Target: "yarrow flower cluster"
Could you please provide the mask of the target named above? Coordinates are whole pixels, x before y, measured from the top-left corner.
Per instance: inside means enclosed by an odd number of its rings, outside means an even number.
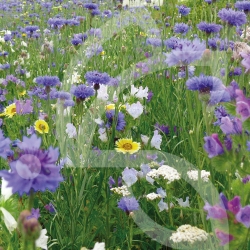
[[[120,195],[124,196],[122,197],[129,196],[131,193],[129,191],[127,186],[125,185],[124,185],[120,187],[111,188],[110,190],[114,193]]]
[[[163,165],[158,168],[159,169],[154,169],[147,173],[147,177],[148,176],[154,179],[157,178],[163,177],[163,179],[167,180],[167,184],[169,184],[176,180],[179,180],[181,177],[177,170],[171,167],[166,165]]]
[[[175,233],[174,232],[170,238],[174,243],[187,243],[194,244],[195,242],[199,242],[206,241],[208,238],[208,233],[207,233],[203,230],[196,227],[194,227],[190,225],[183,225],[179,227]]]
[[[198,170],[191,170],[187,172],[187,174],[189,178],[190,179],[194,181],[198,181],[199,177],[199,173]],[[209,181],[210,173],[210,172],[203,170],[201,170],[200,177],[201,175],[201,180],[205,182],[208,182]]]

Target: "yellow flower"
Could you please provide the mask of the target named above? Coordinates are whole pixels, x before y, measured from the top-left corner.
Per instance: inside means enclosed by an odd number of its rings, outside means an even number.
[[[146,37],[148,35],[146,33],[142,32],[140,32],[140,36]]]
[[[5,108],[5,109],[4,113],[1,113],[0,116],[9,116],[7,117],[12,118],[16,113],[16,104],[14,103],[12,104]]]
[[[23,34],[22,32],[22,36],[25,37],[28,35],[24,33]]]
[[[48,123],[46,121],[42,120],[37,120],[35,123],[35,130],[42,134],[47,133],[48,133],[49,129]]]
[[[19,96],[24,96],[26,94],[26,90],[24,90],[18,93]]]
[[[115,104],[109,104],[105,106],[106,111],[114,110],[115,108]],[[119,108],[120,111],[122,108],[126,109],[126,106],[124,105],[119,105],[118,109]]]
[[[106,54],[105,51],[103,51],[99,54],[102,56],[104,56]]]
[[[116,143],[117,148],[114,149],[118,152],[133,154],[137,152],[141,147],[140,143],[134,142],[133,143],[132,139],[125,138],[123,139],[119,139]]]

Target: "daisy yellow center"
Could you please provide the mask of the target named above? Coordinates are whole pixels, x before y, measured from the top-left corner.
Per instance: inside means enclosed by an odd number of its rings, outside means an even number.
[[[127,150],[131,150],[132,149],[132,145],[129,143],[125,143],[123,146],[124,149]]]
[[[11,111],[11,113],[15,113],[16,112],[16,108],[12,108]]]

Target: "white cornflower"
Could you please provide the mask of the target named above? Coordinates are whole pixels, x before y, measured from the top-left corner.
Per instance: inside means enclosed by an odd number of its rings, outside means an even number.
[[[110,190],[116,194],[121,195],[124,197],[124,196],[128,196],[131,194],[128,190],[128,187],[125,185],[124,185],[120,187],[111,188]]]
[[[194,181],[198,181],[198,170],[191,170],[187,172],[187,174],[189,178],[190,179]],[[209,181],[210,173],[210,172],[203,170],[201,170],[201,180],[205,182],[208,182]]]
[[[206,241],[208,237],[208,233],[207,233],[203,230],[196,227],[194,227],[190,225],[183,225],[179,227],[175,233],[174,232],[170,238],[170,240],[171,240],[176,243],[184,242],[186,243],[190,243],[192,244],[196,242]]]
[[[46,235],[47,231],[46,229],[42,229],[40,234],[39,238],[35,241],[36,247],[40,247],[40,248],[48,250],[46,249],[48,249],[47,246],[48,238],[50,238]]]
[[[106,101],[108,100],[109,96],[107,90],[108,92],[108,86],[101,84],[100,87],[97,92],[97,98],[101,100]]]
[[[104,142],[107,142],[108,140],[107,133],[106,132],[106,128],[99,128],[98,132],[99,134],[99,139]]]
[[[154,193],[150,193],[146,195],[147,200],[154,200],[162,197],[160,196],[162,195]]]
[[[157,169],[153,169],[146,175],[153,178],[157,178],[164,177],[162,178],[168,181],[167,184],[171,184],[170,183],[181,178],[181,176],[177,171],[177,170],[171,167],[166,165],[163,165]]]

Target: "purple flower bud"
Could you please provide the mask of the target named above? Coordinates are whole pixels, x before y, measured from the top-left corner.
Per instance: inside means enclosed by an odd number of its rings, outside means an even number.
[[[240,201],[240,197],[239,196],[235,196],[233,199],[228,202],[228,208],[232,213],[236,215],[239,211],[241,207]]]
[[[240,209],[238,213],[236,215],[236,219],[237,221],[242,223],[243,224],[248,228],[250,227],[250,205],[248,205]]]
[[[223,147],[218,137],[218,134],[211,134],[213,135],[204,137],[205,143],[204,148],[208,154],[208,157],[211,158],[215,157],[216,156],[224,153]]]
[[[214,219],[222,219],[227,218],[227,214],[225,209],[218,205],[212,206],[207,202],[206,203],[203,209],[206,211],[207,211],[207,219],[211,218]]]
[[[215,233],[218,239],[220,239],[221,243],[220,241],[220,245],[222,245],[222,246],[233,240],[234,238],[232,235],[224,233],[224,232],[218,229],[215,229]]]

